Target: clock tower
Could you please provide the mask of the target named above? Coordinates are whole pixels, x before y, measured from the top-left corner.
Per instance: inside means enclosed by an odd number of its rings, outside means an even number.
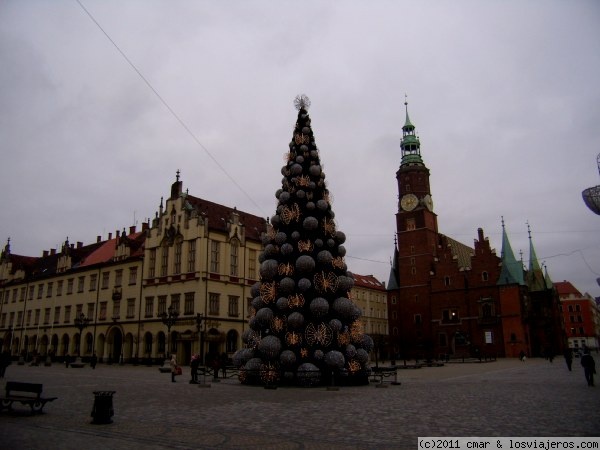
[[[398,351],[403,354],[424,354],[430,345],[431,327],[431,311],[429,305],[431,289],[431,277],[435,268],[439,237],[436,216],[431,195],[429,178],[430,174],[421,157],[420,142],[409,116],[406,102],[406,120],[402,128],[403,134],[400,144],[401,152],[401,163],[396,175],[399,196],[398,209],[396,214],[397,234],[397,247],[395,251],[395,259],[390,278],[391,282],[388,301],[391,340]],[[405,348],[410,341],[412,349]]]

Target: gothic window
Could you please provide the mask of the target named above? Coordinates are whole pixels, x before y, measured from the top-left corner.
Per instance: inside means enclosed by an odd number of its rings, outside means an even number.
[[[228,313],[230,317],[238,317],[239,313],[238,308],[239,310],[239,297],[237,296],[229,296],[229,304]]]
[[[257,254],[256,250],[252,249],[249,252],[249,260],[248,275],[250,279],[256,279],[256,268]]]
[[[187,271],[190,272],[195,272],[195,268],[196,248],[196,241],[194,240],[190,240],[188,246],[188,266]]]
[[[217,241],[212,240],[214,241],[211,241],[211,252],[210,271],[214,273],[219,273],[220,248],[220,243]]]
[[[235,239],[230,242],[230,276],[238,277],[238,269],[239,247],[239,242]]]
[[[174,251],[174,272],[175,274],[179,274],[181,273],[181,269],[182,247],[182,241],[180,240],[175,244]]]
[[[187,292],[189,293],[185,293],[185,297],[184,314],[189,315],[194,314],[194,301],[195,293],[193,292]]]
[[[148,296],[150,297],[146,297],[145,302],[146,300],[145,309],[145,317],[153,317],[153,313],[154,297]]]
[[[155,277],[156,254],[156,249],[152,248],[151,250],[150,248],[149,265],[149,277],[151,278]]]
[[[209,314],[214,315],[219,315],[219,309],[220,298],[219,300],[220,295],[217,293],[210,293],[209,296]]]
[[[163,276],[167,276],[168,272],[168,256],[169,248],[166,244],[162,247],[161,260],[161,271],[160,276],[165,277]]]

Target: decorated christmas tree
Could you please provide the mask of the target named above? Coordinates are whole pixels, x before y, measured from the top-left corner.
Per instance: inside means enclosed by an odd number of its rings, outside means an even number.
[[[350,298],[354,280],[345,263],[345,233],[337,230],[328,189],[307,110],[311,103],[306,96],[298,96],[295,100],[298,116],[282,171],[282,187],[276,191],[277,208],[263,237],[263,250],[260,255],[260,281],[252,287],[252,305],[254,312],[249,321],[249,328],[242,336],[245,346],[234,355],[233,361],[240,369],[240,381],[250,384],[293,384],[303,386],[323,385],[333,382],[340,384],[364,384],[368,382],[367,367],[373,340],[364,333],[360,310]]]

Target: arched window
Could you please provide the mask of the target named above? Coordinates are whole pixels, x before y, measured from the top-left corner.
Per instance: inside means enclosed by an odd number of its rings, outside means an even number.
[[[489,277],[489,276],[487,271],[483,271],[482,274],[482,280],[484,281],[488,281]]]
[[[232,353],[236,351],[237,351],[238,338],[238,334],[236,330],[231,330],[227,333],[226,344],[226,350],[228,353]]]

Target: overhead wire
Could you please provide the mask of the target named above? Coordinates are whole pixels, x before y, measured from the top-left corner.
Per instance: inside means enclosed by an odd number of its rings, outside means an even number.
[[[85,6],[79,0],[75,0],[86,14],[94,23],[111,43],[146,85],[155,95],[159,100],[167,109],[170,113],[192,138],[204,151],[217,166],[243,194],[259,209],[264,216],[268,216],[265,212],[243,187],[239,184],[219,162],[213,154],[202,143],[194,133],[153,86],[137,67],[117,44],[104,29]]]

